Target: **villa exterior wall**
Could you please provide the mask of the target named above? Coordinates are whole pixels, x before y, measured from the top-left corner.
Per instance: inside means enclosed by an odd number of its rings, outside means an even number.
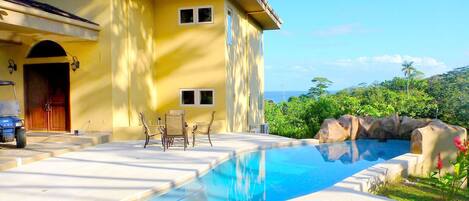
[[[98,1],[92,1],[80,0],[72,1],[50,0],[41,0],[41,2],[47,3],[88,19],[100,24],[99,40],[96,42],[91,41],[89,42],[79,41],[81,42],[54,41],[60,44],[69,54],[77,57],[80,61],[80,69],[74,72],[70,70],[70,100],[71,130],[94,131],[112,132],[113,128],[113,122],[111,117],[113,116],[111,60],[111,13],[110,0]],[[45,63],[52,61],[52,58],[48,58],[43,61]],[[34,45],[34,43],[28,44],[27,51]],[[22,77],[24,75],[20,72],[15,75]],[[22,55],[22,58],[26,58],[27,52]],[[21,69],[23,65],[18,65]],[[18,88],[24,88],[20,85]]]
[[[98,42],[91,42],[78,41],[71,42],[53,40],[62,46],[69,54],[77,57],[80,61],[80,68],[76,72],[70,71],[70,100],[71,130],[113,132],[113,139],[139,139],[143,137],[138,119],[138,112],[144,112],[148,116],[156,117],[156,86],[154,68],[155,61],[154,50],[154,23],[153,13],[154,5],[152,0],[143,1],[139,0],[89,1],[80,0],[71,2],[56,0],[42,0],[42,2],[50,4],[84,17],[99,24],[101,28]],[[19,100],[24,115],[24,100],[23,63],[48,63],[59,60],[55,58],[26,59],[29,50],[37,41],[29,40],[25,38],[21,44],[1,45],[0,52],[5,53],[0,55],[0,62],[8,64],[8,59],[13,58],[19,67],[18,71],[10,75],[5,67],[0,69],[0,78],[16,81]],[[49,38],[45,37],[40,40],[46,40]],[[67,62],[66,58],[61,60]]]
[[[111,131],[112,127],[112,123],[108,117],[112,115],[110,108],[111,103],[111,83],[108,65],[105,65],[106,60],[97,60],[93,53],[99,50],[96,43],[80,42],[80,45],[72,43],[58,42],[66,51],[80,58],[81,66],[76,72],[70,71],[70,107],[71,129],[94,131]],[[8,59],[12,59],[17,63],[18,70],[10,75],[6,67],[0,69],[0,80],[10,80],[15,81],[17,94],[21,110],[21,117],[25,118],[25,102],[24,79],[24,64],[33,64],[63,62],[70,62],[64,57],[55,58],[33,59],[26,59],[29,50],[34,46],[35,42],[29,44],[24,42],[22,45],[3,45],[0,49],[0,62],[8,65]],[[10,88],[5,88],[0,92],[0,96],[11,96]],[[84,49],[88,51],[80,51]]]
[[[215,132],[247,131],[251,124],[263,123],[263,70],[262,29],[238,6],[227,0],[106,0],[100,1],[78,0],[72,1],[50,0],[38,0],[100,24],[98,41],[75,40],[71,41],[57,36],[50,37],[42,32],[38,32],[40,37],[21,37],[21,43],[0,43],[0,63],[7,65],[10,58],[14,59],[19,69],[10,76],[6,67],[0,69],[0,79],[17,81],[17,92],[24,118],[24,64],[63,62],[71,62],[72,56],[76,56],[80,62],[80,69],[70,72],[70,130],[112,132],[114,140],[144,138],[138,118],[138,112],[144,112],[151,123],[155,123],[157,117],[164,118],[164,114],[170,109],[182,109],[186,111],[188,124],[209,120],[211,111],[217,111],[213,127]],[[211,6],[214,12],[213,23],[185,25],[179,25],[179,8]],[[214,106],[181,106],[180,101],[180,89],[214,89]],[[33,46],[43,40],[51,40],[62,46],[67,53],[67,57],[30,59],[25,58]],[[227,46],[227,20],[226,16],[228,8],[233,10],[233,34],[234,44],[231,48]]]
[[[264,82],[263,78],[264,74],[263,51],[263,31],[238,5],[230,0],[225,0],[226,10],[232,11],[232,44],[226,43],[227,71],[227,92],[228,130],[235,132],[247,131],[250,125],[254,125],[262,123],[264,119],[263,104]],[[227,29],[231,25],[227,24]]]
[[[18,98],[21,111],[24,111],[25,106],[24,105],[24,101],[23,72],[23,65],[25,61],[24,57],[27,53],[29,47],[25,45],[15,44],[2,44],[0,47],[0,64],[4,64],[0,68],[0,80],[10,80],[16,83],[16,87],[17,98]],[[2,87],[0,89],[0,100],[11,100],[14,98],[10,88]],[[12,59],[16,62],[18,69],[17,71],[10,75],[7,68],[9,58]],[[24,112],[21,112],[20,116],[24,119]]]
[[[56,6],[100,24],[101,28],[99,40],[95,42],[79,42],[61,43],[65,49],[81,60],[81,68],[74,73],[77,81],[71,80],[71,97],[72,129],[86,129],[94,131],[111,131],[114,140],[131,139],[143,139],[142,129],[138,117],[138,112],[144,112],[148,118],[156,116],[156,86],[154,66],[155,62],[154,23],[154,0],[121,0],[93,1],[79,0],[71,2],[56,0],[42,1]]]
[[[113,87],[112,91],[113,109],[113,139],[140,139],[144,137],[142,133],[142,128],[138,118],[138,112],[144,112],[148,120],[155,122],[156,114],[157,92],[155,60],[155,41],[154,39],[156,27],[154,21],[154,17],[155,9],[153,0],[112,0],[111,50],[112,64],[112,77]]]
[[[156,52],[157,110],[160,117],[164,118],[164,113],[172,109],[181,109],[186,111],[187,120],[189,123],[198,122],[207,122],[210,118],[211,111],[216,111],[215,120],[213,127],[215,132],[226,132],[226,108],[227,104],[225,90],[226,71],[225,62],[225,51],[224,0],[156,0],[155,18],[156,30]],[[212,89],[215,91],[214,106],[181,106],[180,101],[180,89]],[[179,25],[179,9],[186,8],[200,7],[201,6],[212,6],[214,14],[213,17],[213,23]]]

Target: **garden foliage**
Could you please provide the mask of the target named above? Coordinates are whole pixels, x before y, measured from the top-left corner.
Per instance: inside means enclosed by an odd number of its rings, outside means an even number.
[[[345,89],[333,94],[323,93],[331,82],[325,78],[317,77],[313,79],[313,86],[305,95],[290,98],[287,102],[275,103],[267,100],[265,112],[266,120],[269,124],[271,133],[294,138],[312,138],[316,134],[324,120],[328,118],[337,118],[345,114],[364,116],[382,117],[397,113],[402,116],[418,118],[438,118],[449,123],[469,128],[469,66],[456,69],[445,74],[439,75],[424,79],[417,76],[395,77],[394,79],[369,85],[362,84],[356,87]]]
[[[454,138],[454,144],[458,150],[456,160],[450,162],[453,171],[444,173],[444,175],[441,171],[444,165],[440,155],[438,155],[438,161],[436,167],[437,171],[431,173],[431,178],[435,185],[442,191],[440,195],[443,195],[444,200],[449,200],[447,201],[455,200],[455,196],[461,191],[469,176],[468,174],[469,170],[469,154],[468,150],[469,146],[469,141],[465,140],[463,142],[459,136]]]

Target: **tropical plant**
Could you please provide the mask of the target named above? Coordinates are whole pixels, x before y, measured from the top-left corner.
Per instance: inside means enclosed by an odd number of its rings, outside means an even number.
[[[453,171],[442,174],[443,162],[439,153],[438,160],[436,168],[438,170],[431,173],[431,178],[438,187],[442,192],[443,198],[446,200],[454,200],[455,196],[462,188],[464,184],[468,181],[469,163],[469,155],[468,151],[469,143],[466,139],[463,143],[458,135],[453,141],[455,146],[458,150],[456,161],[452,161],[449,163],[453,166]]]
[[[333,82],[327,79],[328,78],[320,77],[316,77],[311,80],[311,82],[315,85],[309,89],[307,96],[312,98],[316,98],[324,95],[327,94],[327,89],[332,83]]]
[[[288,102],[283,102],[278,104],[271,102],[266,103],[265,115],[270,127],[271,133],[294,138],[310,138],[315,136],[325,118],[336,118],[346,114],[365,116],[382,117],[397,113],[403,116],[419,118],[433,118],[437,117],[446,122],[469,128],[469,67],[463,67],[447,73],[426,79],[408,79],[400,77],[379,83],[374,83],[369,85],[363,84],[342,90],[334,94],[327,94],[326,90],[332,82],[324,78],[314,78],[313,85],[307,95],[290,98]],[[408,82],[412,88],[407,92]]]
[[[466,128],[469,128],[469,66],[465,66],[454,70],[441,75],[432,76],[428,80],[428,86],[426,91],[430,96],[434,97],[435,102],[438,106],[438,110],[434,116],[446,122],[453,124],[460,125]]]
[[[402,69],[401,69],[404,73],[405,77],[407,78],[407,82],[406,87],[407,95],[409,95],[409,89],[410,81],[412,77],[415,73],[416,72],[416,68],[413,66],[414,62],[412,61],[404,61],[404,63],[402,65]]]

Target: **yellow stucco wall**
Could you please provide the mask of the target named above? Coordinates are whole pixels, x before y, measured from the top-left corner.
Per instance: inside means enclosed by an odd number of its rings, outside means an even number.
[[[138,112],[144,112],[148,119],[152,120],[156,118],[156,114],[157,92],[155,76],[155,43],[154,36],[155,32],[154,15],[154,0],[112,0],[112,6],[111,51],[112,59],[113,91],[112,95],[113,103],[113,123],[114,127],[113,132],[114,139],[138,139],[143,137],[141,125],[138,119]]]
[[[20,100],[24,100],[23,79],[23,71],[24,55],[27,54],[28,47],[24,45],[14,44],[0,44],[0,64],[4,64],[0,68],[0,80],[7,80],[14,81],[16,84],[15,89],[16,87],[17,96],[20,101],[19,102],[21,110],[20,116],[24,118],[24,102]],[[0,100],[13,100],[14,98],[10,87],[0,87]],[[13,59],[17,65],[18,71],[14,72],[13,74],[9,74],[7,67],[9,59]]]
[[[111,67],[110,42],[110,1],[94,1],[80,0],[72,1],[50,0],[42,0],[42,2],[48,3],[93,21],[99,23],[102,29],[99,34],[99,42],[72,42],[53,40],[62,46],[68,54],[75,56],[80,60],[80,69],[75,72],[70,71],[70,94],[71,130],[94,131],[103,131],[108,132],[112,131],[112,113],[111,107],[112,103],[111,94],[112,84],[110,71]],[[25,59],[28,52],[36,43],[50,38],[45,37],[31,41],[25,40],[23,46],[26,51],[22,53],[17,60],[21,62],[18,66],[22,71],[23,63],[37,62],[31,59]],[[53,58],[41,59],[39,63],[55,61]],[[19,79],[23,79],[23,73],[19,71],[16,75]],[[23,89],[23,82],[18,88]],[[23,103],[24,98],[21,98],[21,103]]]
[[[138,117],[138,112],[144,112],[148,118],[155,116],[156,106],[156,88],[154,69],[155,58],[154,53],[154,0],[115,0],[99,1],[79,0],[71,2],[66,2],[58,0],[48,0],[46,2],[100,24],[101,28],[100,36],[97,42],[84,42],[64,43],[65,47],[72,50],[76,48],[75,54],[85,66],[77,72],[84,74],[89,69],[89,74],[84,75],[75,81],[71,80],[71,84],[77,83],[84,88],[90,88],[89,93],[84,93],[82,89],[77,89],[82,97],[94,98],[75,104],[71,103],[72,113],[72,122],[78,125],[89,122],[86,118],[81,121],[74,120],[73,116],[82,117],[80,108],[84,107],[93,110],[93,115],[86,115],[100,119],[96,121],[90,121],[107,125],[106,130],[112,131],[114,140],[127,139],[143,139],[142,129]],[[89,64],[91,68],[86,68],[85,64]],[[96,130],[105,130],[99,126]],[[77,102],[82,100],[78,98]]]
[[[86,131],[106,131],[113,132],[113,139],[143,139],[142,129],[138,117],[138,112],[144,112],[151,122],[155,122],[157,117],[164,117],[164,113],[172,109],[186,109],[188,123],[209,121],[211,111],[217,111],[214,126],[215,132],[236,131],[246,131],[249,125],[263,122],[263,109],[257,105],[263,92],[262,30],[243,12],[227,0],[107,0],[100,1],[80,0],[71,1],[50,0],[40,0],[100,24],[99,40],[94,42],[53,40],[61,45],[69,54],[77,57],[82,64],[77,72],[70,71],[71,89],[71,129]],[[0,44],[0,63],[7,65],[8,58],[13,58],[20,68],[13,75],[9,75],[6,68],[0,68],[0,79],[13,80],[18,83],[17,89],[21,105],[24,112],[23,64],[38,61],[25,58],[31,47],[41,40],[52,39],[46,36],[36,39],[24,38],[22,44]],[[215,89],[215,105],[210,107],[196,107],[180,106],[180,91],[184,88]],[[178,25],[178,8],[213,6],[214,22],[208,24]],[[226,11],[228,7],[235,10],[236,27],[234,28],[236,45],[231,48],[226,47]],[[57,58],[38,59],[44,63],[57,60]]]
[[[227,89],[228,131],[240,132],[248,130],[250,125],[254,125],[263,123],[263,103],[264,79],[263,47],[262,29],[240,8],[230,0],[225,0],[226,8],[231,10],[233,13],[232,27],[233,41],[232,45],[226,45],[227,69]]]
[[[165,113],[169,110],[174,109],[182,109],[186,111],[188,122],[209,121],[211,111],[217,111],[214,124],[214,130],[218,132],[226,131],[226,121],[225,66],[225,51],[224,0],[156,0],[155,20],[156,30],[156,53],[157,59],[156,68],[157,90],[157,107],[158,115],[163,118]],[[215,105],[210,107],[180,106],[180,89],[185,88],[194,88],[215,89]],[[178,9],[196,6],[213,6],[214,18],[214,22],[209,24],[179,25]]]
[[[79,0],[73,1],[43,0],[41,1],[58,7],[100,24],[101,29],[98,42],[89,42],[77,41],[71,42],[56,40],[69,54],[77,57],[81,63],[80,69],[70,73],[71,123],[72,130],[78,129],[85,131],[104,131],[113,132],[113,139],[143,139],[142,129],[138,120],[137,112],[143,112],[148,116],[156,117],[156,88],[154,68],[155,59],[154,52],[154,18],[153,13],[154,5],[152,0],[119,0],[99,1]],[[6,68],[0,68],[0,79],[15,80],[18,84],[17,88],[22,108],[24,112],[23,83],[23,63],[28,62],[37,62],[37,60],[25,59],[28,51],[35,43],[49,38],[45,37],[38,39],[30,40],[25,38],[22,45],[8,44],[0,44],[0,62],[7,63],[8,58],[14,58],[20,69],[12,75],[8,74]],[[58,59],[53,58],[41,59],[41,62],[48,62]]]
[[[71,116],[71,129],[74,130],[76,129],[86,131],[111,131],[112,125],[108,117],[112,115],[110,108],[110,90],[111,83],[109,71],[103,61],[95,58],[93,51],[95,43],[81,43],[80,45],[59,42],[66,51],[80,58],[81,67],[77,72],[70,71],[70,94]],[[30,59],[25,58],[31,48],[36,42],[30,43],[26,43],[21,45],[10,45],[0,47],[1,54],[0,59],[0,63],[9,63],[6,61],[10,58],[14,59],[18,66],[18,71],[10,75],[5,67],[0,69],[0,80],[14,80],[17,84],[16,88],[22,112],[20,116],[24,117],[24,79],[23,81],[24,64],[43,63],[52,63],[55,61],[68,61],[64,58]],[[91,51],[80,51],[83,48]],[[104,67],[96,68],[103,65]]]

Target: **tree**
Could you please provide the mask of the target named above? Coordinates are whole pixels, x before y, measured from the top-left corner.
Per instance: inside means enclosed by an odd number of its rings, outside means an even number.
[[[407,78],[399,77],[379,83],[378,82],[368,85],[362,85],[345,89],[333,94],[328,94],[326,90],[332,82],[324,78],[317,77],[312,80],[312,86],[308,93],[299,97],[291,97],[289,101],[276,104],[272,102],[266,102],[265,111],[266,120],[269,124],[270,132],[274,134],[295,138],[311,138],[317,133],[324,120],[328,118],[337,118],[345,114],[379,117],[385,117],[397,113],[402,116],[417,118],[433,118],[437,115],[444,122],[469,128],[469,66],[456,69],[441,75],[437,75],[427,78],[420,79],[416,70],[406,75],[409,79],[409,85],[412,89],[412,93],[406,94]]]
[[[327,89],[333,82],[323,77],[314,77],[311,82],[315,85],[309,89],[307,96],[311,98],[316,98],[324,95],[327,94]]]
[[[428,78],[429,86],[427,90],[427,93],[434,97],[436,102],[438,105],[438,110],[434,116],[438,116],[442,120],[449,123],[462,126],[469,129],[469,66],[465,67],[461,67],[441,75],[436,75]]]
[[[402,65],[403,68],[401,69],[404,73],[405,77],[407,78],[407,82],[406,89],[407,95],[409,95],[409,89],[410,81],[413,76],[415,76],[416,71],[417,71],[415,67],[413,66],[414,62],[413,61],[407,62],[409,61],[404,61],[404,63]]]

